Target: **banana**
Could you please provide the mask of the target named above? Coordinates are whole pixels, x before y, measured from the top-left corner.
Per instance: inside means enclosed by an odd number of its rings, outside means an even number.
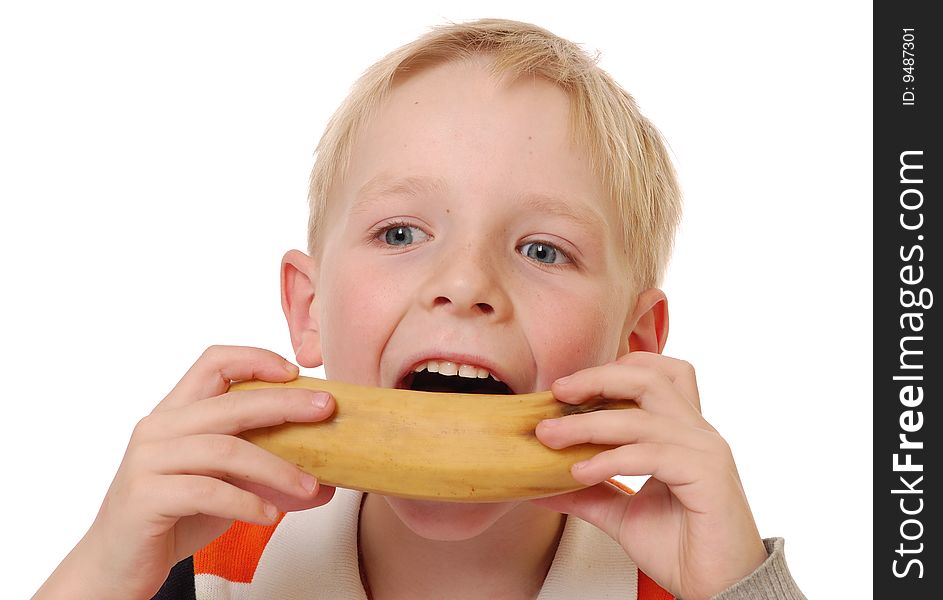
[[[336,412],[330,420],[317,423],[291,423],[243,432],[241,437],[291,462],[316,477],[323,484],[414,499],[469,502],[488,502],[528,499],[554,495],[586,487],[572,478],[569,467],[613,446],[585,444],[558,450],[547,448],[536,438],[535,429],[540,420],[600,409],[637,408],[632,401],[570,405],[555,400],[551,392],[510,395],[441,393],[370,387],[303,376],[284,384],[255,381],[234,383],[231,391],[276,387],[299,387],[330,392],[336,400]]]

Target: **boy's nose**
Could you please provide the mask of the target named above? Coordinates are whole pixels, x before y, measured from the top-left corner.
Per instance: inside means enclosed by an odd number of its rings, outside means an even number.
[[[481,254],[465,253],[464,258],[447,260],[437,266],[426,282],[422,294],[430,309],[439,310],[446,310],[458,316],[476,316],[481,315],[499,319],[505,318],[510,311],[510,301],[503,286],[493,257],[486,257]]]
[[[444,306],[449,305],[454,306],[459,309],[464,304],[461,302],[454,302],[451,298],[444,296],[440,296],[434,299],[434,306]],[[495,312],[494,308],[491,304],[484,302],[478,302],[469,308],[476,310],[482,314],[491,314]]]

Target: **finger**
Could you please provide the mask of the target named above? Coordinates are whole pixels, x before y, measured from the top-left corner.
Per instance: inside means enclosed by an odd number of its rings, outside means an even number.
[[[704,487],[709,486],[713,491],[732,488],[727,483],[732,483],[734,488],[739,489],[739,482],[732,463],[728,467],[723,461],[699,451],[677,445],[654,443],[642,443],[620,447],[602,452],[586,461],[573,465],[571,473],[575,480],[587,485],[594,485],[617,475],[649,475],[669,486],[672,492],[690,511],[705,512],[713,508],[722,500],[717,493],[703,493]],[[732,478],[729,482],[724,478]]]
[[[537,426],[536,433],[539,440],[550,448],[559,449],[578,444],[588,443],[606,445],[621,445],[645,442],[658,442],[685,446],[703,451],[713,451],[718,435],[713,431],[679,424],[676,420],[640,409],[625,409],[619,410],[599,411],[543,420]]]
[[[274,524],[278,517],[278,510],[276,506],[263,500],[257,496],[233,485],[211,477],[190,475],[170,475],[151,478],[148,487],[148,495],[151,513],[167,517],[178,518],[200,514],[264,525]]]
[[[658,370],[636,365],[609,364],[585,369],[552,383],[551,389],[555,398],[566,403],[577,404],[600,397],[610,400],[626,399],[635,401],[641,408],[653,413],[673,418],[690,425],[704,421],[694,407],[674,386],[670,379]]]
[[[231,382],[254,379],[272,382],[286,382],[295,379],[298,374],[298,367],[276,353],[260,348],[236,346],[211,346],[202,354],[155,410],[177,407],[222,394],[228,390]]]
[[[700,399],[695,370],[692,364],[686,361],[654,353],[641,351],[635,351],[620,357],[617,362],[621,364],[633,364],[657,369],[666,375],[699,412],[701,412]]]
[[[144,419],[136,433],[146,439],[177,437],[203,433],[213,433],[233,435],[252,429],[277,425],[288,422],[314,422],[328,419],[334,411],[336,403],[329,393],[295,388],[266,388],[262,389],[231,392],[193,404],[152,414]]]
[[[226,480],[238,487],[254,494],[277,507],[280,512],[290,512],[310,509],[325,504],[331,500],[335,491],[334,486],[321,485],[319,481],[316,494],[307,498],[301,498],[283,493],[254,482],[242,480]]]
[[[231,482],[238,480],[256,483],[284,494],[308,500],[317,493],[317,481],[315,477],[304,472],[294,465],[266,451],[243,439],[227,435],[203,434],[140,445],[136,450],[143,457],[144,469],[161,474],[186,474],[225,478]]]
[[[675,445],[658,443],[641,443],[618,447],[604,451],[587,460],[573,465],[571,472],[576,480],[586,485],[594,485],[615,476],[633,476],[650,475],[669,485],[687,485],[701,478],[700,472],[703,461],[698,452]]]

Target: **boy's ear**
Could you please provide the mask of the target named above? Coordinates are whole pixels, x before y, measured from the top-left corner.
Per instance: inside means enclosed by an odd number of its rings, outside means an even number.
[[[290,250],[282,258],[280,274],[282,307],[289,327],[292,345],[297,363],[302,367],[313,368],[323,364],[317,312],[317,298],[315,286],[316,276],[316,263],[309,255],[297,250]]]
[[[663,350],[667,339],[669,324],[667,300],[665,293],[657,288],[650,288],[639,294],[633,311],[626,322],[627,335],[623,338],[627,343],[627,347],[620,355],[626,352],[643,351],[661,354]]]

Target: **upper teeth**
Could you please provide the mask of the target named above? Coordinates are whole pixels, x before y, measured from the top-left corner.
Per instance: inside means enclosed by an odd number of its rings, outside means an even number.
[[[416,366],[413,372],[420,372],[424,370],[442,375],[451,376],[457,375],[461,377],[470,378],[486,378],[490,376],[497,381],[501,381],[488,370],[474,365],[460,364],[444,360],[430,360]]]

